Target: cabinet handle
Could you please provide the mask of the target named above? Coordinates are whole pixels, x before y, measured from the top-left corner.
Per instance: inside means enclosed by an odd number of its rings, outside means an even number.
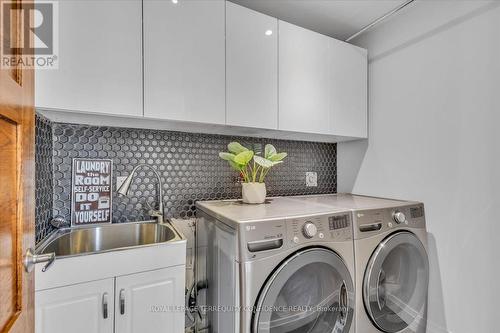
[[[125,311],[125,293],[124,295],[125,290],[123,289],[121,289],[119,294],[120,312],[121,315],[124,315]]]
[[[108,318],[108,294],[109,293],[105,292],[102,297],[102,304],[103,318],[106,319]]]

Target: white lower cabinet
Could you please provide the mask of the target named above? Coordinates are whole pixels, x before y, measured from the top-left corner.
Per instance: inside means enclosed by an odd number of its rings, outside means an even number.
[[[184,266],[177,266],[148,272],[118,277],[116,278],[115,301],[115,332],[120,333],[152,333],[161,332],[166,333],[183,332],[184,328],[184,314],[182,305],[184,304]]]
[[[89,282],[39,291],[35,295],[35,333],[168,333],[179,333],[184,332],[184,289],[185,265],[176,266]]]
[[[74,333],[113,333],[114,291],[114,278],[106,279],[40,291],[35,294],[35,333],[65,333],[69,332]]]

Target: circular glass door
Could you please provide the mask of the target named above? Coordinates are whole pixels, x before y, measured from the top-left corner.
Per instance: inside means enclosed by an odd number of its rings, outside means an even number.
[[[424,246],[414,234],[407,232],[401,232],[392,235],[385,239],[377,248],[372,255],[367,267],[364,278],[363,295],[366,310],[374,323],[380,330],[390,333],[398,332],[411,325],[418,325],[425,322],[429,272],[427,255]]]
[[[341,258],[335,252],[325,249],[317,248],[300,251],[282,263],[269,279],[263,288],[256,306],[253,321],[253,333],[334,333],[348,332],[352,322],[354,298],[354,290],[352,280],[348,270]]]

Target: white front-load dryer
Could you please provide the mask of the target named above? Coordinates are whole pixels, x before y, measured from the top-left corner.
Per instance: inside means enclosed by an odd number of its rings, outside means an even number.
[[[200,291],[200,305],[209,309],[202,316],[200,331],[227,333],[354,333],[355,294],[354,289],[354,259],[352,229],[352,215],[350,211],[332,209],[324,205],[298,205],[296,201],[288,198],[272,198],[268,203],[260,205],[245,205],[238,201],[224,201],[198,202],[197,249],[197,277],[201,285],[207,285],[206,290]]]

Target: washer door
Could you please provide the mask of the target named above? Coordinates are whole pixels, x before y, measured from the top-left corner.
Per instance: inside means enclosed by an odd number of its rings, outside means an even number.
[[[419,325],[425,323],[429,271],[427,255],[424,246],[415,235],[409,232],[402,232],[391,235],[380,244],[372,255],[367,267],[364,278],[363,295],[366,310],[371,319],[380,330],[390,333],[394,333],[402,330],[410,325]]]
[[[320,248],[314,248],[298,252],[281,264],[268,280],[261,292],[254,315],[253,328],[254,333],[332,333],[348,332],[352,321],[354,300],[354,290],[352,280],[348,270],[342,259],[335,253],[329,250]]]

